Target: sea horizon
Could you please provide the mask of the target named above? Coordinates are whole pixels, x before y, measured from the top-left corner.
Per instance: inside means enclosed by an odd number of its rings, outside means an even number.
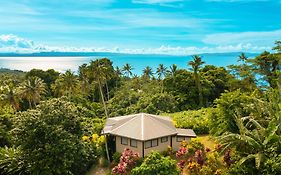
[[[154,72],[160,63],[167,67],[171,66],[172,64],[176,64],[180,68],[189,68],[187,63],[192,59],[192,55],[174,55],[152,54],[141,54],[99,53],[98,52],[91,55],[86,55],[89,53],[81,53],[87,56],[68,55],[68,53],[60,55],[54,55],[54,53],[43,54],[32,55],[28,55],[11,54],[6,56],[2,54],[0,57],[0,68],[5,68],[15,70],[28,71],[32,69],[43,69],[41,70],[53,69],[62,73],[69,69],[74,72],[78,72],[78,67],[83,64],[88,64],[92,60],[100,58],[106,58],[110,59],[113,63],[114,67],[118,66],[120,69],[126,63],[130,64],[133,68],[133,74],[140,75],[142,74],[142,70],[147,66],[153,67]],[[225,67],[232,64],[237,64],[237,58],[240,52],[234,52],[230,53],[211,53],[199,54],[205,62],[205,65],[212,64],[212,65]],[[259,55],[256,53],[245,53],[249,57],[253,57]]]

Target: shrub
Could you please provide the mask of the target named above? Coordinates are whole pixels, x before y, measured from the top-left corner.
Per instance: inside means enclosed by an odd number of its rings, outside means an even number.
[[[204,109],[196,110],[192,110],[174,113],[168,114],[163,114],[166,115],[171,116],[175,122],[176,127],[181,128],[192,129],[194,130],[196,134],[208,134],[209,132],[209,120],[211,113],[212,115],[213,109],[211,108],[202,108]]]
[[[0,148],[0,174],[11,175],[20,175],[18,174],[24,175],[28,174],[27,171],[27,166],[23,159],[23,155],[22,151],[18,148],[10,147],[12,148],[4,147],[2,148]]]
[[[81,124],[82,118],[85,117],[81,111],[72,103],[67,101],[63,98],[59,99],[54,99],[43,102],[34,110],[30,110],[18,113],[15,122],[16,127],[12,132],[16,145],[20,146],[22,150],[24,159],[28,164],[31,174],[57,174],[55,175],[64,174],[84,174],[91,165],[96,162],[97,155],[95,147],[93,145],[83,142],[82,139],[83,128]]]
[[[213,135],[217,135],[217,136],[221,135],[226,132],[230,132],[237,133],[239,132],[239,129],[237,125],[236,126],[236,121],[235,117],[238,113],[241,117],[250,116],[248,115],[252,112],[252,108],[251,105],[254,101],[254,97],[258,95],[254,92],[252,95],[245,93],[241,92],[240,90],[235,90],[237,91],[223,93],[220,97],[220,98],[215,100],[216,108],[215,112],[211,114],[210,121],[210,129],[211,127],[210,133]]]
[[[151,175],[155,174],[155,175],[159,174],[164,175],[179,175],[180,173],[179,169],[177,168],[176,161],[170,158],[169,156],[167,157],[162,156],[159,152],[152,152],[145,158],[143,164],[142,162],[141,166],[135,168],[131,171],[132,175],[146,175],[151,174]]]
[[[117,163],[120,161],[120,158],[122,154],[118,152],[115,152],[113,155],[113,160],[116,164]]]
[[[9,146],[11,141],[11,137],[9,133],[9,132],[12,128],[12,115],[10,114],[2,114],[4,115],[0,115],[0,147]]]

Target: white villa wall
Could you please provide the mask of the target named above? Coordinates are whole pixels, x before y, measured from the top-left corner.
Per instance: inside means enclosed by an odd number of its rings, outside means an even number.
[[[181,144],[182,143],[177,141],[177,136],[172,136],[172,147],[174,151],[177,151],[179,148]],[[188,144],[190,142],[191,138],[189,137],[184,137],[184,139]]]

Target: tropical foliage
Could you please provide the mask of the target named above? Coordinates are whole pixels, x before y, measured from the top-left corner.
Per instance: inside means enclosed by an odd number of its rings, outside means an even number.
[[[26,167],[31,174],[80,174],[85,172],[96,160],[96,148],[82,142],[83,127],[81,123],[83,119],[83,110],[82,112],[72,103],[68,102],[63,99],[52,99],[52,100],[40,103],[35,110],[30,110],[18,113],[15,119],[15,124],[17,127],[12,130],[13,137],[13,141],[18,148],[22,153],[22,158]]]
[[[142,164],[138,167],[134,168],[131,172],[132,172],[132,175],[145,175],[152,174],[171,175],[179,175],[180,172],[176,164],[176,161],[170,158],[169,156],[167,157],[162,156],[159,152],[151,152],[144,160]]]
[[[253,108],[253,112],[246,116],[241,116],[239,112],[233,114],[235,119],[235,123],[239,131],[236,133],[229,131],[218,137],[220,142],[222,143],[225,148],[234,148],[239,157],[233,172],[236,172],[240,174],[280,174],[281,172],[279,166],[281,162],[280,161],[281,139],[280,135],[281,127],[281,90],[277,91],[268,92],[267,99],[259,100],[256,99],[252,107]],[[245,169],[239,168],[241,167],[245,167]]]
[[[215,110],[212,108],[202,108],[204,109],[196,110],[192,110],[179,112],[175,113],[163,114],[164,115],[171,116],[173,119],[175,123],[175,126],[179,128],[193,129],[197,134],[208,134],[210,129],[210,119],[213,114],[214,116]]]
[[[114,156],[119,163],[114,170],[115,174],[126,172],[136,174],[179,174],[178,169],[191,174],[281,174],[280,137],[281,85],[281,42],[277,41],[272,53],[264,52],[253,58],[249,58],[247,53],[237,54],[237,64],[221,67],[206,64],[200,55],[194,55],[184,68],[179,68],[176,64],[166,65],[159,63],[159,67],[144,67],[142,76],[134,74],[134,67],[128,63],[121,67],[113,67],[113,63],[107,58],[95,59],[80,66],[77,73],[70,70],[60,73],[52,69],[46,70],[33,69],[27,72],[4,69],[0,69],[0,174],[6,175],[27,174],[84,174],[93,165],[97,165],[100,158],[105,158],[105,138],[99,135],[104,125],[106,118],[116,116],[142,112],[171,116],[177,127],[193,129],[197,134],[209,134],[221,143],[214,149],[205,147],[201,144],[194,141],[180,148],[176,157],[169,150],[170,157],[166,157],[158,153],[152,153],[142,162],[135,153],[128,150],[119,159],[120,155]],[[178,168],[174,160],[178,161]]]

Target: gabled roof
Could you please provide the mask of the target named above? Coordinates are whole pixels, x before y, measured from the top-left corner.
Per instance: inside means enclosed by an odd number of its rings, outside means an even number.
[[[104,128],[102,132],[104,134],[109,134],[121,136],[143,141],[170,135],[176,135],[177,131],[170,118],[168,117],[164,117],[150,114],[142,113],[138,113],[140,114],[136,114],[124,116],[109,118],[107,120]]]

